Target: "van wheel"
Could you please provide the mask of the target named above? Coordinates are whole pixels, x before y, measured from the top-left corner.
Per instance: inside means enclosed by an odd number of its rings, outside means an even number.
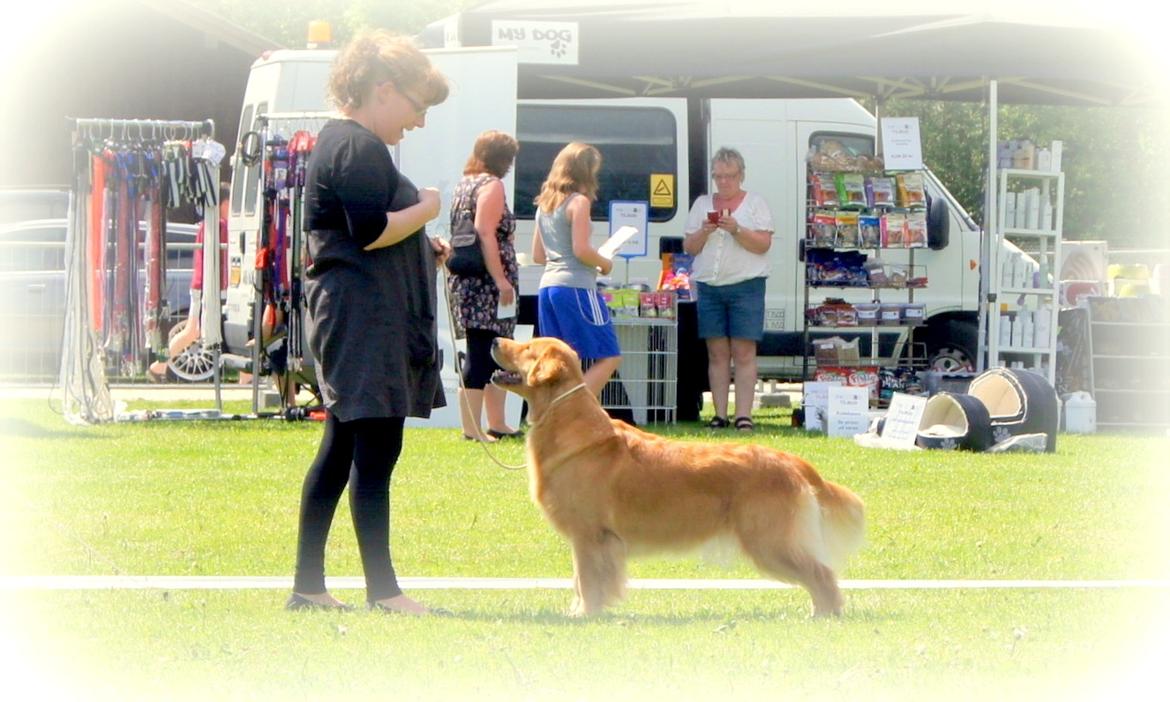
[[[961,373],[974,372],[976,367],[977,341],[977,331],[975,322],[963,320],[949,319],[937,324],[930,324],[927,339],[928,370],[944,373]]]
[[[168,360],[168,367],[175,376],[184,381],[191,382],[203,382],[211,379],[214,371],[215,356],[204,348],[201,342],[197,339],[178,355]],[[176,336],[186,327],[188,320],[183,319],[172,327],[168,334],[168,342]]]

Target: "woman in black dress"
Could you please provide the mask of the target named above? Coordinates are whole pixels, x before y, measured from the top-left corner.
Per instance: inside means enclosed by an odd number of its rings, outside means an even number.
[[[351,509],[367,586],[369,607],[412,614],[426,614],[427,608],[403,594],[398,586],[389,551],[389,482],[402,446],[404,418],[429,416],[432,408],[445,405],[439,378],[440,361],[436,338],[435,256],[446,256],[446,244],[426,238],[424,227],[441,209],[436,189],[418,189],[398,172],[385,145],[397,144],[407,130],[425,126],[426,109],[447,99],[447,82],[410,40],[381,31],[360,35],[338,54],[330,77],[329,92],[344,119],[330,121],[322,128],[307,167],[306,222],[311,267],[306,274],[305,292],[310,315],[309,344],[317,365],[317,380],[327,411],[322,443],[304,481],[300,511],[295,582],[287,608],[347,608],[325,589],[324,550],[332,518],[343,489],[349,483]]]

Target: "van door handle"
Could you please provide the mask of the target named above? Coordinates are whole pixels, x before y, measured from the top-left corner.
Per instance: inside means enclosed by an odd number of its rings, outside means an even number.
[[[46,284],[42,283],[35,283],[27,285],[27,291],[31,293],[41,294],[45,292],[46,288]]]

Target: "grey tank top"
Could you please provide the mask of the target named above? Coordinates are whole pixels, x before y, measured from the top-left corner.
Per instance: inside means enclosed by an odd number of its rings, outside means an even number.
[[[581,262],[574,254],[572,248],[572,225],[567,213],[567,206],[575,197],[584,197],[576,193],[566,198],[552,213],[547,214],[538,210],[538,221],[546,255],[546,266],[540,282],[540,287],[566,287],[592,289],[596,287],[597,270]]]

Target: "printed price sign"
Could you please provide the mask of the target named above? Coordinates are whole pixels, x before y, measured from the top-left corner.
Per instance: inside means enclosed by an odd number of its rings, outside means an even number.
[[[882,150],[886,170],[918,170],[923,168],[922,152],[918,117],[899,117],[897,118],[881,118]]]
[[[615,254],[627,258],[647,256],[648,242],[646,234],[648,225],[649,204],[645,201],[610,201],[609,224],[611,237],[623,227],[628,226],[638,231],[622,244]]]
[[[911,447],[915,445],[918,430],[927,402],[927,398],[900,393],[893,393],[880,437],[887,443],[902,446]]]
[[[837,382],[804,382],[802,396],[802,408],[804,412],[804,429],[814,431],[825,431],[827,424],[826,420],[829,401],[829,388],[841,385]]]
[[[833,437],[850,437],[866,432],[868,425],[868,393],[866,389],[861,387],[835,386],[828,389],[828,436]]]

